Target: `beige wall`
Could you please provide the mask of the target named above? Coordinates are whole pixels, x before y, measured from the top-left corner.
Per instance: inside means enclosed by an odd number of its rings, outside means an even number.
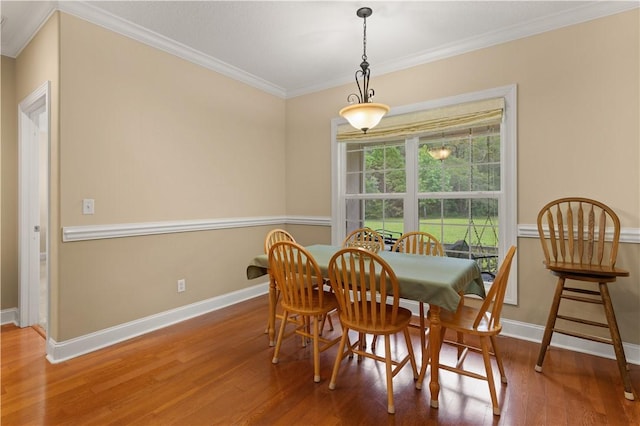
[[[640,228],[640,144],[639,121],[640,80],[639,11],[629,12],[553,31],[385,75],[376,75],[373,61],[371,86],[376,90],[376,101],[400,106],[513,84],[518,86],[518,224],[534,224],[539,210],[547,201],[563,196],[584,196],[602,200],[619,213],[623,228]],[[355,89],[355,84],[287,100],[287,215],[330,215],[330,122],[345,103],[346,95]],[[506,307],[504,315],[509,319],[541,325],[545,323],[555,281],[541,266],[542,254],[537,239],[519,238],[518,267],[519,305]],[[630,270],[631,275],[610,287],[624,341],[640,344],[640,289],[638,285],[640,244],[621,244],[618,265]]]
[[[60,209],[62,226],[267,216],[284,216],[285,101],[183,60],[66,14],[61,14],[61,85],[65,88],[61,101]],[[60,330],[56,340],[64,340],[257,284],[246,280],[244,270],[253,253],[261,251],[266,229],[258,227],[238,230],[195,232],[156,236],[62,243],[60,259]],[[95,215],[81,215],[82,198],[95,198]],[[188,291],[179,295],[176,290],[176,281],[185,278]]]
[[[71,16],[63,14],[61,29],[62,80],[65,90],[61,103],[61,121],[65,153],[61,160],[61,204],[62,226],[215,218],[284,214],[284,191],[280,189],[284,181],[284,100]],[[96,214],[82,216],[81,202],[83,198],[95,198]]]
[[[58,144],[56,115],[52,137],[54,218],[55,282],[52,338],[61,341],[255,284],[244,277],[247,260],[261,250],[266,227],[62,243],[57,233],[62,226],[262,216],[329,216],[331,212],[330,123],[354,88],[353,84],[285,101],[73,17],[59,13],[41,31],[16,61],[19,100],[48,78],[53,81],[55,114],[60,103],[60,136]],[[372,75],[377,101],[399,106],[510,84],[518,84],[518,223],[533,224],[539,207],[548,200],[562,195],[581,195],[601,199],[619,212],[624,227],[640,229],[639,74],[638,14],[636,10],[385,75]],[[543,270],[537,239],[519,239],[519,306],[506,308],[506,318],[543,325],[552,293],[553,277]],[[622,244],[619,264],[633,274],[611,287],[624,341],[640,344],[637,326],[640,298],[638,287],[640,244]],[[304,244],[331,240],[328,227],[291,225],[287,227]],[[96,215],[81,215],[82,198],[96,199]],[[187,292],[178,295],[174,289],[178,278],[187,278]],[[59,80],[57,68],[58,31],[61,67]],[[63,92],[57,97],[58,80]]]
[[[1,104],[0,108],[1,124],[0,181],[1,189],[0,234],[1,240],[0,257],[1,261],[0,268],[0,309],[14,308],[18,306],[18,273],[17,238],[18,194],[17,188],[18,174],[17,117],[17,107],[15,85],[15,60],[5,56],[1,56],[0,74],[1,78]]]

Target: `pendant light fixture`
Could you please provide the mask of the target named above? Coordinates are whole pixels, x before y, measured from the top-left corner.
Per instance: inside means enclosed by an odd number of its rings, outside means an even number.
[[[365,133],[370,129],[376,126],[382,118],[390,109],[388,105],[370,102],[374,94],[374,90],[369,88],[370,69],[367,61],[366,48],[366,18],[372,15],[372,8],[364,7],[357,10],[357,16],[364,19],[363,30],[363,49],[362,62],[360,65],[360,69],[356,71],[355,78],[358,88],[360,94],[352,93],[346,98],[350,104],[340,110],[339,114],[346,119],[355,128],[361,130]],[[362,85],[359,79],[362,78]]]

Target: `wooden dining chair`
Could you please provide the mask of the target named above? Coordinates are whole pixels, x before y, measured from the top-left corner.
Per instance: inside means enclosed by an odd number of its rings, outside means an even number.
[[[268,255],[271,246],[277,242],[284,241],[288,241],[295,242],[294,237],[288,232],[282,229],[272,229],[267,235],[265,239],[264,246],[264,252]],[[325,324],[328,324],[329,331],[334,331],[333,322],[330,315],[323,319],[321,330],[321,334],[325,328]],[[276,286],[275,291],[275,299],[274,303],[277,304],[280,295],[279,291]],[[269,329],[269,319],[268,319],[266,328],[265,333],[267,333]],[[282,314],[276,314],[276,318],[282,320]],[[297,321],[297,318],[290,318],[290,320]]]
[[[541,209],[537,218],[538,231],[544,255],[544,265],[558,278],[554,298],[552,302],[535,370],[541,372],[544,359],[554,332],[612,345],[624,387],[625,399],[634,400],[634,393],[628,373],[628,368],[623,346],[607,284],[615,282],[617,277],[630,275],[628,271],[616,267],[616,262],[620,233],[620,222],[616,213],[604,203],[586,198],[562,198],[550,202]],[[585,318],[580,314],[577,303],[603,306],[605,322],[600,322]],[[583,330],[587,327],[609,328],[610,338],[587,334]],[[572,330],[556,327],[556,319],[581,324],[581,331]],[[567,286],[567,279],[598,286],[594,289]],[[560,306],[563,301],[563,312],[559,314]]]
[[[417,379],[417,367],[408,327],[412,315],[411,311],[399,306],[399,286],[395,273],[387,263],[377,254],[358,247],[348,247],[340,250],[329,260],[328,273],[330,282],[339,304],[339,316],[343,331],[329,386],[331,390],[335,389],[338,374],[342,360],[346,357],[357,353],[359,359],[365,357],[385,363],[386,371],[388,413],[395,413],[393,393],[393,378],[408,362],[412,366],[414,379]],[[365,334],[381,335],[385,337],[385,357],[367,351],[360,341]],[[404,357],[394,359],[393,354],[402,353],[400,348],[391,349],[391,337],[398,333],[403,333],[406,345],[407,353]],[[349,330],[354,330],[360,337],[353,345],[349,338]]]
[[[286,241],[295,242],[294,237],[290,233],[285,230],[281,229],[273,229],[267,233],[264,243],[264,252],[268,255],[271,247],[276,243],[282,241]]]
[[[402,234],[393,245],[391,251],[432,256],[445,256],[445,251],[442,245],[436,237],[430,233],[419,231],[415,231]],[[410,323],[410,325],[421,330],[421,346],[423,353],[423,363],[424,361],[424,352],[426,344],[426,331],[428,334],[428,328],[425,327],[425,318],[424,303],[419,301],[419,324]],[[371,347],[375,348],[376,339],[375,337]]]
[[[283,314],[272,361],[276,365],[279,361],[279,355],[283,339],[291,335],[296,334],[313,341],[314,382],[320,382],[320,364],[319,353],[340,342],[340,336],[330,339],[325,338],[320,335],[320,324],[326,314],[337,309],[338,303],[334,294],[324,290],[323,286],[316,284],[322,282],[322,274],[316,261],[305,248],[294,242],[282,241],[274,244],[269,250],[269,263],[275,282],[281,293],[281,303]],[[286,326],[291,323],[287,320],[292,313],[305,319],[301,323],[295,324],[291,332],[285,334]]]
[[[382,235],[368,227],[363,227],[350,232],[344,240],[343,239],[342,247],[356,247],[377,253],[385,248],[384,242],[384,238]],[[366,347],[366,336],[362,335],[360,337],[360,344],[364,347]],[[374,335],[372,339],[372,349],[375,350],[375,345],[378,337]]]
[[[392,247],[391,251],[415,254],[420,254],[434,256],[445,256],[445,251],[442,245],[436,237],[430,233],[418,231],[404,233],[400,236]]]
[[[282,241],[286,241],[295,242],[294,237],[290,233],[285,230],[281,229],[273,229],[267,233],[264,243],[264,252],[268,255],[271,247],[276,243]],[[280,296],[279,291],[274,284],[275,292],[275,300],[272,302],[277,305]],[[267,321],[267,326],[265,330],[266,334],[269,330],[269,318]],[[281,320],[283,315],[276,314],[276,318]],[[270,280],[273,279],[270,273]],[[270,285],[274,285],[271,282]]]
[[[384,240],[381,234],[369,228],[360,228],[353,231],[343,240],[342,247],[359,247],[376,253],[385,249]]]
[[[460,304],[456,312],[441,310],[440,314],[442,343],[463,349],[461,356],[457,357],[455,366],[441,363],[438,368],[470,377],[487,381],[493,408],[493,415],[500,415],[500,408],[498,402],[491,364],[491,355],[495,358],[500,374],[502,383],[506,384],[507,380],[502,361],[498,348],[496,336],[501,332],[502,328],[500,317],[512,262],[517,247],[511,246],[504,259],[485,299],[479,308]],[[479,374],[464,368],[463,363],[469,351],[481,353],[484,361],[485,375]],[[479,346],[471,344],[468,338],[465,342],[446,340],[444,337],[447,329],[473,337],[479,341]],[[417,387],[421,387],[427,364],[423,363],[421,369]]]

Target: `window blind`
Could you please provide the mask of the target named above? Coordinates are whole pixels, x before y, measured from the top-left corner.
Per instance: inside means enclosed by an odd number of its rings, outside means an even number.
[[[448,132],[453,130],[485,125],[501,123],[505,105],[504,98],[494,98],[485,100],[432,109],[386,117],[374,128],[365,133],[352,127],[346,123],[339,126],[336,138],[338,142],[364,142],[395,138],[403,138],[437,132]]]

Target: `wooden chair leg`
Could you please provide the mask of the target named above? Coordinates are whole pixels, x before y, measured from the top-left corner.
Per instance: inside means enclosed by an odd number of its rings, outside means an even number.
[[[491,342],[493,348],[493,352],[495,355],[496,362],[498,366],[501,377],[501,381],[504,385],[505,384],[507,383],[507,379],[503,365],[501,356],[498,349],[497,340],[497,336],[490,336]]]
[[[414,381],[418,379],[418,373],[417,364],[415,359],[415,355],[411,341],[410,333],[408,328],[407,327],[404,331],[405,340],[407,346],[409,359],[411,364],[413,373]]]
[[[619,371],[624,385],[624,395],[626,399],[631,400],[635,399],[634,393],[629,376],[627,368],[627,363],[622,342],[608,289],[607,283],[599,283],[600,292],[602,296],[605,312],[611,335]]]
[[[386,375],[387,387],[388,409],[388,414],[395,414],[395,410],[393,394],[393,376],[391,354],[391,348],[390,343],[391,337],[388,333],[384,337],[385,345],[385,355]]]
[[[535,371],[542,372],[542,366],[546,353],[546,351],[550,343],[554,328],[564,286],[565,280],[564,278],[559,278],[557,283],[555,295],[550,310],[544,334],[539,353],[537,362],[535,367]]]
[[[458,342],[457,351],[457,360],[458,360],[457,364],[460,365],[463,361],[462,357],[466,356],[466,348],[464,348],[464,333],[460,332],[457,332],[457,344]],[[457,310],[460,310],[464,305],[465,299],[463,291],[458,293],[461,297],[458,305]]]
[[[421,367],[419,373],[418,378],[415,385],[416,389],[421,390],[422,388],[424,378],[426,374],[426,370],[429,365],[430,361],[430,343],[431,342],[427,341],[427,346],[425,350],[425,354],[423,358]]]
[[[464,346],[463,348],[464,342],[464,334],[461,332],[457,332],[457,343],[459,344],[457,347],[457,359],[460,360],[464,353]]]
[[[367,343],[366,342],[366,334],[364,333],[359,333],[359,339],[358,348],[360,351],[364,351],[366,348]],[[357,359],[359,361],[360,361],[364,358],[362,356],[358,354]]]
[[[320,328],[320,335],[322,336],[326,323],[328,322],[329,326],[329,331],[334,331],[334,328],[331,316],[329,315],[331,314],[327,314],[322,316],[322,322]]]
[[[280,329],[278,333],[277,340],[272,361],[273,364],[277,364],[280,358],[278,358],[284,334],[285,329],[289,315],[288,311],[283,312],[283,318],[281,322]]]
[[[323,332],[325,327],[326,322],[328,322],[329,326],[329,331],[334,331],[334,327],[333,324],[332,319],[329,313],[328,313],[322,317],[322,323],[320,329],[320,334],[321,336]],[[330,282],[326,279],[323,284],[325,286],[329,286],[329,290],[332,294],[334,289],[330,288]]]
[[[480,341],[482,350],[482,354],[485,366],[486,373],[486,377],[489,387],[492,402],[493,406],[493,415],[500,415],[500,410],[497,399],[497,395],[492,371],[489,346],[489,339],[485,336],[482,337],[480,337]]]
[[[348,335],[349,329],[343,326],[342,333],[343,333],[340,341],[336,358],[333,369],[332,374],[329,385],[329,390],[334,390],[336,385],[336,381],[340,366],[342,361],[347,353],[351,353],[351,344]],[[349,345],[349,351],[345,353],[345,345]]]
[[[313,352],[314,372],[314,382],[320,382],[320,368],[319,345],[319,326],[320,318],[317,316],[313,318]],[[312,321],[312,317],[309,317],[309,321]]]

